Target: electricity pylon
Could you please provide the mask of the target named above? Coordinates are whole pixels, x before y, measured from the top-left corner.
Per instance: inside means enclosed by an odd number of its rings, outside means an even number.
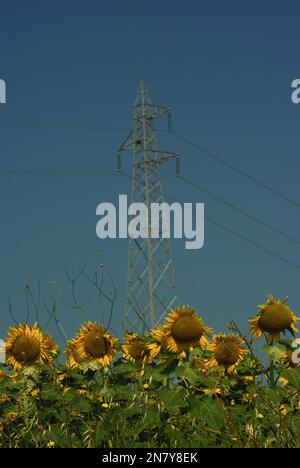
[[[128,269],[126,298],[124,318],[124,328],[129,331],[136,331],[140,333],[144,333],[157,325],[168,310],[173,307],[178,305],[178,296],[176,286],[175,273],[169,239],[163,236],[162,220],[160,215],[159,238],[151,238],[151,226],[149,221],[147,238],[129,239],[128,254]],[[139,85],[134,107],[134,129],[120,147],[118,157],[118,165],[121,170],[121,151],[129,149],[133,150],[132,196],[131,203],[144,203],[150,213],[152,203],[163,203],[163,194],[160,173],[160,165],[176,157],[176,171],[179,172],[179,158],[178,154],[168,152],[158,151],[156,135],[156,119],[165,114],[168,114],[168,127],[171,128],[171,109],[152,104],[143,80]]]

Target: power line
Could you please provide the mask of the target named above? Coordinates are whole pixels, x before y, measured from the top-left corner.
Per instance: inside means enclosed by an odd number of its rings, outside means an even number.
[[[197,149],[212,159],[235,172],[243,176],[252,182],[260,186],[266,190],[295,206],[300,209],[300,203],[253,176],[233,164],[226,161],[210,151],[192,141],[174,130],[156,129],[159,131],[171,133],[181,140]],[[0,128],[25,128],[70,129],[78,130],[101,131],[117,132],[128,131],[130,128],[122,127],[104,127],[70,124],[57,124],[17,123],[0,123]]]
[[[300,269],[300,265],[284,257],[270,249],[265,247],[243,235],[220,223],[209,217],[205,216],[205,218],[208,222],[229,233],[249,244],[266,253],[286,263],[295,268]],[[169,196],[164,194],[164,198],[168,200],[173,203],[177,201]],[[131,179],[132,177],[121,170],[119,175],[123,175]]]
[[[16,169],[0,169],[0,174],[7,175],[22,175],[45,176],[90,176],[94,177],[103,176],[113,176],[120,175],[117,171],[91,170],[82,169],[80,170],[60,170],[56,169],[52,170],[38,170]],[[208,195],[212,197],[252,220],[271,230],[277,234],[298,245],[300,245],[299,241],[269,224],[259,219],[255,216],[236,206],[208,190],[182,176],[178,176],[181,180]],[[176,177],[172,175],[165,175],[165,177]]]
[[[300,265],[290,260],[263,246],[241,234],[240,234],[225,226],[221,224],[210,218],[206,217],[208,221],[221,229],[226,231],[246,242],[259,249],[290,265],[298,269],[300,269]]]
[[[89,126],[85,125],[67,124],[43,124],[31,123],[25,124],[27,123],[0,123],[0,127],[5,128],[23,128],[56,129],[69,129],[80,130],[103,131],[110,131],[114,132],[127,131],[129,130],[129,128],[117,127],[107,127]]]
[[[42,170],[12,169],[0,169],[0,174],[7,175],[21,175],[44,176],[85,176],[89,177],[108,176],[115,176],[120,174],[117,171],[91,170],[82,169],[82,170]],[[271,230],[275,233],[298,245],[300,245],[299,241],[269,224],[259,219],[255,216],[236,206],[215,194],[189,180],[182,176],[178,176],[181,180],[208,195],[212,197],[236,211],[254,221]],[[166,175],[166,177],[176,177],[172,175]]]
[[[117,171],[92,170],[83,170],[85,169],[79,170],[42,170],[44,169],[38,170],[16,169],[0,169],[0,174],[9,175],[22,175],[45,176],[91,176],[95,177],[100,176],[113,176],[117,175]]]
[[[226,161],[215,154],[209,151],[185,137],[177,133],[176,131],[170,130],[170,133],[174,134],[178,138],[190,145],[199,150],[204,154],[205,154],[219,163],[237,173],[243,176],[249,180],[262,187],[266,190],[274,194],[282,199],[299,208],[300,208],[300,203],[292,199],[286,195],[251,175],[235,166],[235,165]]]
[[[210,196],[234,210],[254,221],[269,229],[275,233],[281,236],[298,245],[300,245],[300,241],[282,231],[271,225],[261,220],[255,216],[248,212],[231,203],[227,201],[223,198],[206,189],[182,176],[178,177],[186,183],[190,185],[204,193]]]
[[[80,170],[76,171],[64,170],[36,170],[14,169],[0,169],[0,174],[23,175],[32,175],[39,176],[43,175],[48,176],[119,176],[125,176],[130,179],[133,178],[129,175],[122,171],[110,171]],[[243,235],[233,230],[206,216],[206,220],[217,227],[230,233],[236,237],[253,246],[296,268],[300,270],[300,265],[299,265],[292,261],[263,246]],[[276,232],[284,236],[297,243],[299,243],[296,239],[290,238],[284,233],[269,225],[265,225]],[[165,195],[165,198],[174,203],[177,200]],[[192,181],[187,181],[184,177],[180,177],[183,181],[190,183],[191,185],[195,185]],[[209,194],[215,197],[218,197],[210,192]],[[238,212],[241,209],[234,207]],[[227,204],[225,200],[219,199],[223,202]],[[251,217],[253,216],[247,213],[247,216]],[[264,223],[257,219],[257,222]],[[170,178],[170,175],[166,176]]]

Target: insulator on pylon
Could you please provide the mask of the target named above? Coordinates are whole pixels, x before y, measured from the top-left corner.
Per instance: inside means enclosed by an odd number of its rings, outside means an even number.
[[[180,175],[180,156],[177,156],[176,159],[176,174],[177,176]]]
[[[122,168],[121,154],[119,153],[118,153],[117,158],[117,167],[120,172]]]
[[[172,114],[170,111],[168,114],[168,130],[172,130]]]

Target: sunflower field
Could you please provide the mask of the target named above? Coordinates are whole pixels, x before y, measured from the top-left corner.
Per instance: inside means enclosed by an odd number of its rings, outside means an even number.
[[[250,448],[300,447],[300,346],[295,336],[299,319],[284,301],[269,296],[266,302],[258,307],[257,315],[249,320],[249,335],[243,335],[235,323],[228,323],[228,334],[215,334],[191,307],[185,306],[168,312],[162,325],[145,335],[127,332],[122,340],[112,335],[103,324],[89,321],[82,325],[75,336],[68,341],[66,349],[60,352],[52,337],[35,324],[22,323],[8,329],[5,344],[6,361],[0,367],[0,447],[5,448],[195,448],[209,447]],[[254,351],[253,340],[261,340],[265,358],[258,357]]]

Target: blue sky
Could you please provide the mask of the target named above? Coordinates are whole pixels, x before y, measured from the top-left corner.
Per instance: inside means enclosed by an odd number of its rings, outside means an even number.
[[[0,127],[1,168],[38,169],[91,169],[112,170],[116,168],[116,151],[132,124],[132,108],[139,80],[144,78],[154,102],[172,107],[175,131],[299,202],[300,106],[291,104],[291,82],[300,76],[299,49],[299,3],[295,1],[264,3],[256,1],[247,4],[236,1],[168,1],[62,1],[42,2],[30,1],[2,2],[0,37],[0,77],[7,83],[7,104],[0,106],[0,124],[8,123],[67,124],[124,128],[117,132],[67,129]],[[76,262],[97,264],[96,252],[101,251],[117,285],[118,297],[112,321],[113,329],[119,333],[123,312],[127,263],[127,240],[100,241],[96,236],[96,206],[103,201],[117,202],[118,193],[130,193],[129,180],[110,177],[63,177],[10,175],[0,174],[1,241],[0,246],[0,333],[4,335],[7,325],[12,323],[8,308],[8,296],[13,295],[15,319],[26,320],[26,310],[23,289],[25,280],[33,285],[41,281],[43,298],[49,298],[57,288],[57,314],[69,337],[84,319],[83,315],[69,307],[70,295],[64,269],[76,270]],[[279,297],[289,295],[291,306],[300,314],[299,270],[267,254],[207,222],[205,229],[205,247],[198,251],[185,251],[183,240],[172,243],[181,303],[190,303],[215,330],[224,330],[228,321],[234,318],[245,331],[248,318],[269,292]],[[182,141],[162,132],[159,136],[160,149],[180,152],[184,176],[299,240],[299,209],[210,159]],[[164,178],[164,192],[180,201],[205,202],[207,216],[300,265],[300,246],[275,234],[179,180]],[[89,311],[91,318],[98,319],[98,309],[91,302]],[[80,290],[83,301],[89,297],[90,290],[83,284]],[[130,172],[131,157],[128,153],[124,168]],[[44,324],[47,319],[47,313],[41,309],[40,318]],[[174,165],[170,164],[166,172],[175,173]],[[53,322],[49,328],[57,335]]]

